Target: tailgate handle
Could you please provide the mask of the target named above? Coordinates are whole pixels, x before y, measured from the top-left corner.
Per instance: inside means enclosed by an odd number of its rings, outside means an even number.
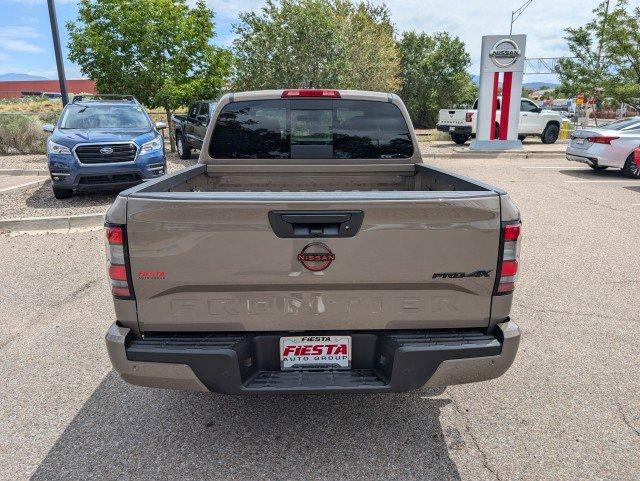
[[[360,229],[364,215],[363,211],[270,211],[268,216],[272,228],[277,237],[284,238],[317,238],[340,237],[354,237]]]

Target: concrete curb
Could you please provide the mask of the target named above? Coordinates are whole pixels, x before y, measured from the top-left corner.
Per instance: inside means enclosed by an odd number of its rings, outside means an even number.
[[[474,152],[439,153],[427,153],[422,155],[423,160],[452,159],[503,159],[507,160],[526,159],[531,159],[535,158],[544,159],[562,159],[566,158],[565,153],[545,152],[479,152]]]
[[[69,231],[73,229],[95,227],[103,226],[105,219],[105,213],[97,214],[85,214],[69,216],[47,217],[32,217],[26,218],[4,219],[0,220],[0,232],[23,232],[46,231]]]
[[[46,178],[35,180],[25,183],[10,187],[0,189],[0,194],[25,189],[29,187],[39,187],[45,184],[49,179],[47,176]]]
[[[0,175],[15,176],[26,175],[30,175],[45,176],[49,177],[49,171],[46,169],[0,169]]]

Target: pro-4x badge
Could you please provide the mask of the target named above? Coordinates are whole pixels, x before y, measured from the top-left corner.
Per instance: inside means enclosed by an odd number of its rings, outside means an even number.
[[[450,272],[434,273],[431,279],[443,278],[441,279],[456,278],[489,278],[492,270],[478,270],[470,273],[460,272]]]

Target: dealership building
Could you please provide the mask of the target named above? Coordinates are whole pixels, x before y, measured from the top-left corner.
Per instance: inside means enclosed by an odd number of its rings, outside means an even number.
[[[0,99],[19,98],[29,96],[35,96],[60,97],[60,86],[58,80],[20,80],[18,81],[0,81]],[[70,94],[88,93],[93,94],[97,93],[94,80],[78,79],[76,80],[67,80],[67,89]]]

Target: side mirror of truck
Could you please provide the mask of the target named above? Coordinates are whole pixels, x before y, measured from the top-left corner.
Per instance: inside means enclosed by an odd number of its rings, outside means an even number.
[[[161,130],[167,128],[167,124],[165,122],[159,121],[155,123],[155,127],[157,130]]]
[[[54,130],[54,125],[52,124],[45,124],[42,126],[42,130],[45,132],[52,133]]]

